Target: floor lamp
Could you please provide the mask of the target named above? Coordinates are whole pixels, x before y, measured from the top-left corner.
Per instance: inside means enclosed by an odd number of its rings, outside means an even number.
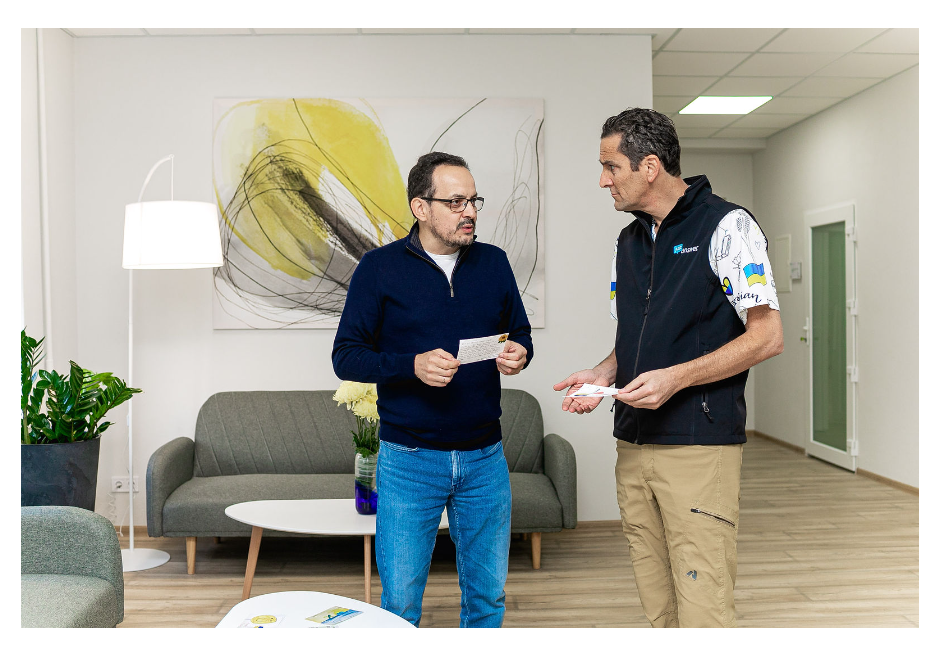
[[[133,277],[135,269],[178,269],[220,267],[223,261],[216,208],[212,203],[173,200],[173,155],[169,155],[156,163],[146,177],[137,202],[126,206],[124,231],[123,268],[129,269],[128,368],[127,384],[133,388]],[[130,491],[129,509],[130,531],[129,548],[121,551],[124,572],[144,570],[164,564],[170,557],[168,553],[154,549],[134,549],[133,421],[132,413],[135,400],[131,399],[128,410],[128,464]],[[167,161],[171,162],[170,201],[141,202],[150,179],[158,167]]]

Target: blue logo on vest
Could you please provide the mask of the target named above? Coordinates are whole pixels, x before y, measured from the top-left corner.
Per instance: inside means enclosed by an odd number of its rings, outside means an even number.
[[[684,254],[698,251],[699,246],[695,246],[686,248],[685,249],[683,244],[679,244],[674,246],[673,251],[674,254]]]

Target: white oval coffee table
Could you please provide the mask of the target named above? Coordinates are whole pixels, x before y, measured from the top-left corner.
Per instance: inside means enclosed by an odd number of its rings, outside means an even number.
[[[216,628],[238,628],[245,621],[261,615],[268,615],[281,618],[274,627],[297,628],[319,627],[306,618],[336,607],[349,608],[362,613],[333,626],[339,628],[415,628],[411,623],[392,613],[367,603],[334,594],[309,591],[288,591],[260,595],[242,601],[235,605],[217,625]]]
[[[311,499],[307,500],[266,500],[245,502],[232,505],[225,509],[225,514],[234,520],[252,525],[252,532],[242,596],[243,601],[249,598],[260,546],[261,537],[264,529],[297,533],[327,535],[364,535],[365,597],[367,604],[371,601],[372,539],[376,531],[376,516],[356,513],[354,499]],[[448,528],[447,513],[443,511],[439,529]]]

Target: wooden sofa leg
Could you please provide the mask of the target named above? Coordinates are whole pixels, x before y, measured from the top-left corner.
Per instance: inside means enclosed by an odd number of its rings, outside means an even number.
[[[530,539],[531,539],[532,553],[533,568],[537,570],[540,569],[541,559],[541,532],[532,532]]]
[[[195,575],[195,564],[196,542],[197,538],[195,537],[186,537],[187,574],[191,575]]]

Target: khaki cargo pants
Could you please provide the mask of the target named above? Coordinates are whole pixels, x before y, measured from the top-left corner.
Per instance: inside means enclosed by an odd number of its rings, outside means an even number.
[[[738,525],[742,444],[714,446],[682,445],[637,445],[618,440],[616,469],[617,494],[624,534],[628,540],[635,578],[645,615],[654,627],[732,627],[736,626],[733,593],[737,567],[736,542]]]

